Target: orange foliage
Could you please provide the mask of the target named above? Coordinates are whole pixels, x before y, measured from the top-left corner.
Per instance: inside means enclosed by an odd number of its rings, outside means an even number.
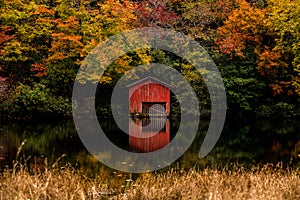
[[[262,53],[258,54],[258,63],[257,68],[260,73],[262,76],[266,76],[270,79],[275,83],[270,84],[268,85],[272,88],[274,96],[275,95],[280,94],[286,91],[287,91],[288,95],[292,95],[292,91],[289,88],[291,84],[291,81],[287,81],[283,79],[289,79],[287,75],[288,75],[288,64],[284,61],[282,53],[273,49],[271,50],[267,47],[265,47]]]
[[[277,68],[282,67],[282,66],[279,60],[280,60],[281,55],[282,56],[280,52],[278,52],[270,51],[266,46],[265,49],[260,55],[259,53],[259,60],[257,70],[262,74],[260,75],[270,74],[274,73],[276,69]]]
[[[47,73],[47,68],[45,67],[46,66],[40,63],[36,63],[32,64],[33,69],[32,67],[31,70],[32,72],[36,72],[37,73],[33,76],[40,77],[45,76]]]
[[[58,19],[53,21],[56,23],[56,27],[58,30],[54,33],[52,33],[53,41],[50,49],[49,50],[50,53],[53,53],[47,58],[46,62],[56,61],[60,61],[68,57],[71,57],[80,55],[80,53],[84,45],[81,43],[82,36],[78,35],[77,34],[79,24],[78,19],[74,16],[69,16],[66,20]]]
[[[217,33],[218,31],[218,38],[215,42],[218,46],[220,52],[226,54],[233,56],[244,57],[243,51],[246,47],[246,44],[251,43],[258,44],[261,40],[259,32],[264,28],[265,24],[264,20],[265,18],[265,10],[257,8],[251,7],[249,3],[244,0],[241,0],[238,2],[239,8],[235,9],[224,23],[224,26],[219,27]]]
[[[69,16],[68,19],[67,19],[63,21],[60,19],[56,20],[57,24],[57,28],[72,29],[78,30],[76,29],[78,29],[78,25],[79,23],[76,17],[74,16]]]
[[[290,86],[291,82],[278,81],[280,82],[276,83],[269,84],[269,85],[271,88],[274,96],[281,94],[285,92],[289,95],[294,95],[294,92],[291,88],[290,90]]]
[[[10,35],[8,35],[8,32],[12,30],[11,28],[7,26],[4,26],[0,28],[0,55],[3,55],[5,53],[3,49],[4,49],[3,47],[5,46],[3,45],[14,37]]]
[[[35,11],[28,13],[34,15],[46,14],[44,13],[52,15],[54,14],[54,10],[53,9],[49,9],[47,8],[43,5],[39,5]]]

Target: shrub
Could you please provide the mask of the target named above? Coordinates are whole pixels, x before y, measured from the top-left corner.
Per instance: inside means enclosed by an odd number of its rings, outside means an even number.
[[[70,115],[71,111],[71,104],[70,100],[65,98],[61,97],[54,96],[51,92],[49,88],[42,84],[36,83],[32,86],[21,84],[13,91],[9,101],[5,103],[10,115],[15,117],[16,115],[24,117],[39,115],[44,114],[53,114],[57,115],[64,116]]]

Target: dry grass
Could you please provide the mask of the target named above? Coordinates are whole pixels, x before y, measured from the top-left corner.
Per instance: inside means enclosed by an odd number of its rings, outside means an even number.
[[[264,166],[260,168],[254,168],[251,170],[245,170],[241,167],[237,167],[232,170],[216,170],[212,169],[198,170],[192,169],[187,172],[176,170],[172,170],[166,173],[149,173],[141,175],[138,179],[132,182],[126,182],[126,178],[123,179],[123,186],[112,181],[107,182],[107,177],[99,176],[95,178],[88,178],[78,171],[70,167],[60,168],[47,168],[42,172],[31,173],[23,166],[16,164],[13,170],[8,170],[0,174],[0,199],[103,199],[134,199],[138,200],[149,199],[231,199],[253,199],[257,200],[262,199],[292,199],[290,200],[300,199],[300,173],[297,169],[291,171],[280,167]],[[111,180],[117,177],[111,176]],[[130,187],[127,183],[131,183]]]
[[[109,189],[109,186],[104,179],[102,179],[99,177],[92,179],[85,176],[81,173],[77,171],[70,167],[55,169],[47,169],[42,172],[31,173],[26,169],[19,169],[15,171],[8,170],[4,172],[0,175],[0,199],[22,199],[26,200],[31,199],[64,199],[68,200],[75,199],[91,199],[108,198],[112,194],[116,194],[119,192],[113,189]]]
[[[278,166],[276,167],[266,165],[260,168],[252,168],[252,170],[245,170],[241,167],[237,167],[233,170],[216,170],[208,169],[201,171],[193,169],[188,172],[172,171],[165,174],[147,174],[136,180],[130,189],[125,192],[127,193],[118,195],[115,199],[134,199],[138,200],[149,199],[219,199],[229,200],[234,199],[241,200],[245,199],[262,200],[276,199],[289,200],[293,200],[300,199],[300,174],[298,170],[289,171]]]

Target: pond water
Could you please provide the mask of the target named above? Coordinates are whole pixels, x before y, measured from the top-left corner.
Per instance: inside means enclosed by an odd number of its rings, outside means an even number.
[[[179,166],[185,168],[196,166],[200,167],[215,166],[223,167],[235,163],[247,166],[268,163],[276,163],[281,162],[285,165],[296,167],[300,166],[300,120],[287,119],[275,121],[269,120],[262,120],[240,121],[236,119],[227,119],[221,136],[217,144],[211,152],[203,159],[198,159],[198,153],[209,124],[209,120],[201,120],[197,135],[193,143],[185,154],[184,154],[171,166]],[[72,120],[65,120],[58,122],[1,122],[0,127],[0,166],[1,170],[11,167],[22,141],[26,140],[19,155],[18,160],[25,160],[30,169],[42,169],[45,164],[52,166],[59,158],[59,165],[64,165],[68,163],[90,175],[94,175],[98,173],[100,169],[112,170],[98,162],[85,148],[76,132],[74,124]],[[122,132],[111,119],[99,119],[100,124],[109,139],[118,146],[129,151],[140,152],[145,152],[154,151],[169,143],[176,134],[179,122],[175,120],[168,120],[166,124],[161,128],[159,137],[155,135],[149,138],[139,140]],[[145,127],[142,132],[149,134],[153,128],[146,126],[149,122],[141,122]],[[143,134],[136,131],[135,134]]]

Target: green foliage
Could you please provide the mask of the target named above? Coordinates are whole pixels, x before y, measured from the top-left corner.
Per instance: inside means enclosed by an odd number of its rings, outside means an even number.
[[[261,94],[257,93],[255,87],[259,87],[258,83],[257,85],[257,80],[253,78],[232,78],[226,79],[225,77],[224,82],[224,83],[226,87],[228,92],[227,91],[228,99],[230,99],[231,106],[238,106],[239,110],[242,111],[247,111],[253,109],[254,104],[260,96]]]
[[[293,116],[296,113],[295,108],[296,107],[295,105],[284,102],[280,102],[273,105],[264,105],[266,104],[261,105],[257,108],[254,111],[256,115],[256,116],[266,118],[266,117],[270,118],[289,117]]]
[[[29,117],[33,117],[39,114],[46,114],[44,115],[54,114],[64,116],[70,115],[71,109],[71,103],[66,99],[62,97],[57,97],[52,95],[51,91],[43,85],[37,83],[32,86],[20,84],[13,92],[10,98],[9,102],[7,102],[7,110],[11,116],[16,117],[20,117],[24,116]]]

